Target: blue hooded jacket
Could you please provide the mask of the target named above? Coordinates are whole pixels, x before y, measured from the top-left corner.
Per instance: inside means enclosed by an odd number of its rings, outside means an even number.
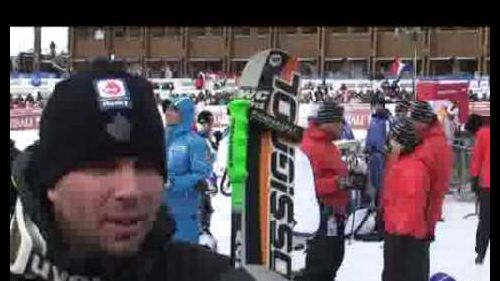
[[[377,152],[384,153],[384,147],[386,144],[387,137],[389,132],[390,116],[388,112],[384,108],[384,111],[376,113],[372,115],[370,125],[367,132],[366,143],[366,147],[369,151],[373,152]]]
[[[368,129],[366,140],[366,149],[369,151],[370,155],[368,159],[368,167],[370,171],[370,181],[372,185],[376,190],[380,190],[383,184],[383,180],[385,157],[385,149],[384,149],[389,131],[390,123],[390,114],[386,109],[382,109],[372,115],[370,125]]]
[[[181,121],[177,124],[167,126],[166,134],[167,164],[168,177],[170,182],[170,191],[193,191],[195,186],[199,181],[207,178],[211,175],[212,169],[209,152],[204,139],[199,136],[193,129],[194,115],[194,105],[190,98],[186,97],[182,97],[173,101],[172,105],[178,109],[181,116]]]

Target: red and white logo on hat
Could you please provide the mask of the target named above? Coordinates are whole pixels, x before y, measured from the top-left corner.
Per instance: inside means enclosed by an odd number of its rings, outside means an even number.
[[[113,99],[123,97],[126,95],[125,86],[123,81],[122,80],[114,79],[109,79],[107,80],[101,80],[97,82],[97,88],[99,96],[99,97],[108,99],[111,98]]]

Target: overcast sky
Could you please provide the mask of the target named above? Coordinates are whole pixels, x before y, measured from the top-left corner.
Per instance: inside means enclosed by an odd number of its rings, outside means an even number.
[[[15,56],[20,52],[27,51],[34,48],[34,27],[10,27],[10,56]],[[56,45],[56,51],[59,52],[63,50],[68,50],[68,27],[42,27],[42,34],[41,43],[42,53],[48,53],[50,42],[53,40]]]

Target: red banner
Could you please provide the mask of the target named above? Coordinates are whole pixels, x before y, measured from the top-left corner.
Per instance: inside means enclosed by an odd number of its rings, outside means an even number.
[[[352,129],[367,129],[369,126],[370,118],[371,114],[370,105],[366,104],[352,105],[344,104],[345,115],[348,122],[350,122]]]
[[[28,109],[10,109],[10,131],[17,130],[27,130],[38,129],[42,110],[40,109],[32,109],[26,108]]]
[[[38,129],[42,110],[40,109],[10,109],[10,131]],[[343,104],[345,111],[345,116],[351,124],[353,129],[368,129],[370,118],[371,113],[369,104]],[[198,112],[204,109],[208,110],[214,114],[215,127],[222,128],[228,125],[227,112],[226,106],[198,106],[196,111]],[[474,113],[479,115],[488,116],[490,115],[490,102],[469,102],[469,113]],[[309,109],[309,105],[304,105],[302,108],[307,111]],[[308,112],[301,112],[301,115],[308,115]]]
[[[471,115],[473,113],[478,115],[485,116],[490,116],[490,102],[471,102],[469,107]]]

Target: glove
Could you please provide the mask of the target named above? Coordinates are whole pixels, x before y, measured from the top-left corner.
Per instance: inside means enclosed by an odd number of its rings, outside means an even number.
[[[340,176],[342,177],[339,177],[338,184],[340,189],[343,190],[348,189],[350,185],[349,177],[344,176]]]
[[[220,131],[215,131],[213,134],[213,135],[215,139],[217,144],[222,140],[223,136],[222,132]]]
[[[371,148],[369,147],[365,147],[363,151],[363,153],[367,155],[371,154]]]
[[[471,180],[471,190],[477,195],[475,196],[479,196],[480,191],[479,182],[479,177],[473,177]]]
[[[428,234],[426,238],[424,239],[428,242],[431,243],[435,241],[435,236],[432,234]]]
[[[208,189],[208,185],[206,181],[204,180],[200,180],[195,186],[195,188],[198,192],[203,193],[207,191]]]

